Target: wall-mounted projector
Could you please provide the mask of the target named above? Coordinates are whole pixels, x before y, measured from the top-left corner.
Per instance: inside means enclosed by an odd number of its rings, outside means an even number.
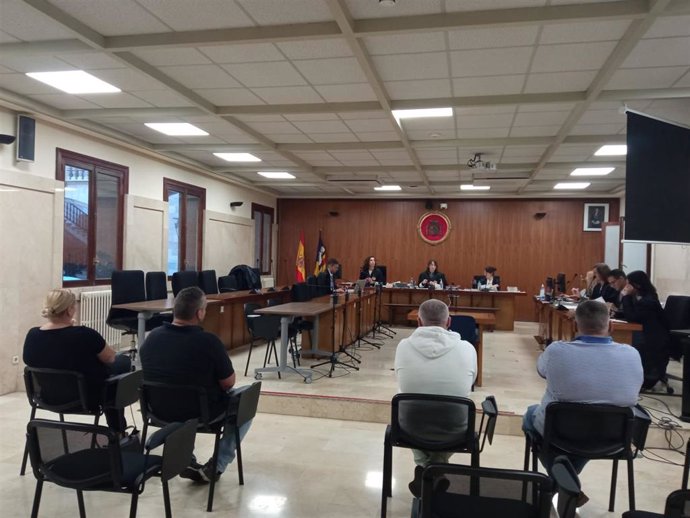
[[[471,169],[475,169],[495,171],[497,167],[496,168],[496,164],[489,161],[482,160],[482,153],[475,153],[474,157],[470,158],[467,163],[467,166]]]

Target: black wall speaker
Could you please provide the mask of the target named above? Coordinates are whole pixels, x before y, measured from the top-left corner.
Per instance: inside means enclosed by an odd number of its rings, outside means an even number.
[[[19,115],[17,121],[17,145],[16,147],[17,153],[16,157],[18,161],[26,161],[33,162],[35,159],[35,128],[36,126],[35,119],[24,115]]]

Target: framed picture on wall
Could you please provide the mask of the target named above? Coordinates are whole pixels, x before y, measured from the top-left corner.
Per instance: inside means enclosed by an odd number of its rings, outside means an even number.
[[[601,231],[603,223],[608,221],[609,217],[609,203],[584,203],[583,226],[583,231]]]

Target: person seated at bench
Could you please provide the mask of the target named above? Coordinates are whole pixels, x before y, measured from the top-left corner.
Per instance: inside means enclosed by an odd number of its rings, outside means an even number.
[[[377,282],[383,282],[383,275],[381,271],[376,264],[376,260],[374,256],[368,256],[365,260],[361,269],[359,277],[360,280],[365,280],[367,286],[371,285]]]
[[[30,329],[26,335],[23,351],[23,361],[28,367],[56,369],[78,372],[84,374],[87,385],[89,398],[88,403],[90,408],[97,409],[102,402],[104,383],[109,376],[126,373],[131,370],[131,358],[124,354],[118,354],[109,346],[98,332],[88,327],[75,325],[76,305],[76,297],[69,289],[53,289],[46,296],[42,313],[47,322],[41,326]],[[124,435],[127,425],[123,409],[105,409],[104,413],[109,427]]]
[[[447,281],[444,274],[438,270],[438,265],[436,260],[432,259],[427,262],[426,270],[419,274],[418,281],[418,285],[422,287],[429,287],[430,285],[434,287],[442,288],[448,285]]]

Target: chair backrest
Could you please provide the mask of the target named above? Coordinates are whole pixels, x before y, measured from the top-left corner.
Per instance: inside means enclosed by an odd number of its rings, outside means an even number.
[[[686,329],[690,328],[690,296],[669,295],[666,300],[664,309],[669,325],[671,329]]]
[[[309,289],[310,299],[317,297],[323,294],[323,289],[317,285],[317,277],[313,275],[307,276],[307,285]]]
[[[190,419],[197,419],[201,425],[207,426],[211,418],[207,392],[204,387],[173,384],[158,382],[144,381],[140,390],[141,409],[143,418],[156,426],[164,426],[171,423],[186,421]]]
[[[682,489],[671,492],[667,498],[665,507],[664,518],[684,518],[688,516],[688,512],[687,510],[690,505],[690,491],[686,489]]]
[[[381,274],[381,278],[377,278],[376,281],[385,284],[387,281],[387,267],[384,265],[377,265],[376,267],[380,270]]]
[[[164,480],[169,480],[173,478],[183,471],[191,463],[193,456],[194,445],[198,422],[196,419],[191,419],[184,422],[176,423],[172,423],[157,431],[148,438],[146,445],[146,449],[152,449],[164,443],[163,458],[161,468],[161,478]]]
[[[172,288],[174,296],[176,296],[183,289],[188,287],[199,286],[199,276],[197,271],[193,270],[187,270],[173,273],[172,278]]]
[[[451,464],[431,464],[425,468],[422,477],[422,496],[416,516],[440,518],[456,518],[460,516],[470,516],[474,518],[513,517],[536,518],[549,518],[551,510],[551,501],[554,483],[547,475],[540,473],[503,469],[474,467]],[[450,483],[449,489],[443,492],[433,491],[434,480],[442,476],[446,477]],[[533,485],[534,491],[522,491],[526,485]]]
[[[155,300],[166,299],[168,295],[167,284],[167,276],[165,272],[161,271],[146,272],[146,300]]]
[[[292,290],[291,297],[293,302],[305,302],[311,300],[311,290],[306,282],[304,283],[297,283],[292,286]]]
[[[238,289],[237,283],[235,277],[230,275],[225,275],[227,276],[222,276],[218,278],[218,284],[219,292],[222,293],[228,292],[237,291]]]
[[[251,318],[251,325],[248,321],[248,325],[250,325],[250,329],[254,337],[267,340],[275,340],[280,336],[281,318],[279,315],[261,315],[256,318]]]
[[[38,408],[58,413],[78,413],[91,414],[98,412],[89,409],[88,389],[84,374],[75,371],[41,368],[35,368],[26,366],[24,372],[24,379],[28,400],[32,407]]]
[[[634,423],[633,411],[631,408],[606,405],[555,402],[548,405],[546,409],[543,443],[545,454],[551,450],[590,459],[623,457],[627,455],[632,455],[631,446]]]
[[[475,432],[475,403],[467,398],[427,394],[399,393],[394,396],[391,403],[391,412],[390,437],[393,445],[433,451],[476,451],[479,447]]]
[[[283,301],[280,299],[277,298],[273,299],[269,299],[267,303],[267,307],[271,307],[283,304]]]
[[[146,300],[144,272],[141,270],[114,270],[111,275],[111,285],[112,305],[134,302],[140,302]]]
[[[204,270],[199,273],[199,287],[203,290],[205,294],[218,294],[218,286],[216,272],[215,270]]]
[[[238,427],[244,424],[254,418],[257,412],[262,382],[257,381],[249,385],[236,388],[231,395],[238,397],[239,401],[237,413],[236,423]]]
[[[452,315],[449,330],[459,333],[462,339],[467,341],[474,345],[477,343],[477,327],[475,318],[470,316],[462,315]]]

